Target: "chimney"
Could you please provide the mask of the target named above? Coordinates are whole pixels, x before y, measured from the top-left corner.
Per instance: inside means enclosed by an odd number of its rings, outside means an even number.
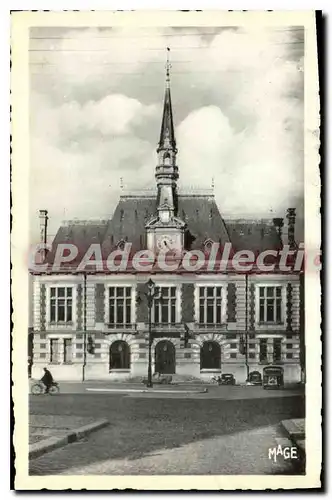
[[[287,209],[287,210],[288,228],[288,246],[289,244],[291,250],[296,248],[295,237],[295,229],[296,209],[294,208]]]
[[[40,226],[40,243],[45,245],[47,242],[47,229],[48,215],[48,211],[46,210],[40,210],[39,212]],[[42,261],[44,261],[46,256],[46,249],[42,249],[40,253]]]
[[[283,218],[274,218],[273,221],[274,226],[275,226],[279,236],[282,241],[282,230],[284,225],[284,221]]]

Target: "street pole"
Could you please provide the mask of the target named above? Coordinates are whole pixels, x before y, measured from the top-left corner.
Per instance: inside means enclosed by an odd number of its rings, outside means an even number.
[[[149,388],[153,387],[152,374],[152,345],[153,341],[152,328],[152,308],[155,300],[163,300],[160,292],[155,290],[155,284],[151,278],[150,278],[146,285],[147,285],[147,292],[144,292],[145,297],[147,298],[148,312],[148,373],[147,384],[146,384]],[[142,298],[138,295],[137,302],[138,304],[141,303]]]
[[[249,379],[249,373],[248,354],[248,275],[246,272],[245,276],[245,280],[246,298],[246,303],[245,301],[246,307],[245,326],[245,359],[247,375],[247,382]]]
[[[148,355],[148,376],[147,387],[153,387],[152,378],[152,355],[151,351],[152,347],[152,322],[151,317],[152,303],[153,297],[149,290],[148,301],[148,318],[149,334]]]
[[[162,300],[162,296],[160,292],[155,290],[155,284],[151,278],[150,278],[148,282],[146,283],[147,287],[147,292],[143,293],[147,300],[148,310],[148,376],[146,385],[150,388],[153,387],[152,374],[152,345],[153,341],[152,326],[152,308],[155,300]],[[143,299],[138,295],[135,303],[140,304]]]
[[[86,305],[87,307],[86,300],[86,281],[87,277],[85,272],[83,275],[84,281],[84,300],[83,305],[84,303],[83,310],[83,327],[84,345],[83,360],[82,381],[85,381],[86,359],[87,357],[87,352],[86,331]]]

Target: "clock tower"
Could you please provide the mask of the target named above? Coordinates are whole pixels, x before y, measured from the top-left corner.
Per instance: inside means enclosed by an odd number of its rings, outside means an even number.
[[[157,186],[157,212],[146,224],[148,249],[156,251],[166,251],[171,249],[182,250],[184,243],[184,232],[186,224],[177,216],[178,198],[177,190],[178,170],[176,163],[176,159],[177,151],[174,130],[171,99],[170,84],[170,74],[169,49],[167,49],[166,78],[166,82],[163,113],[159,143],[157,148],[158,162],[155,175]]]

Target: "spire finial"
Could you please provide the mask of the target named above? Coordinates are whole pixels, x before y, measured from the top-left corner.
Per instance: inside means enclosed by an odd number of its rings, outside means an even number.
[[[170,79],[170,73],[171,65],[169,57],[170,55],[170,49],[171,48],[167,47],[166,54],[166,66],[165,64],[166,72],[166,87],[169,87]]]

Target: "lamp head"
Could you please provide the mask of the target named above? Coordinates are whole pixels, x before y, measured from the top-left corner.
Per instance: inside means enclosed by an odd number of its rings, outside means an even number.
[[[147,283],[148,288],[150,292],[152,292],[155,286],[155,285],[154,281],[150,278],[148,282]]]

